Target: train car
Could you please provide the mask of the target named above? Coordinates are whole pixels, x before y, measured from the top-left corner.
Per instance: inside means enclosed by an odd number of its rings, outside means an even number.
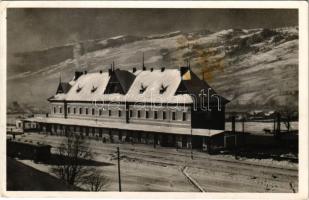
[[[18,141],[10,139],[8,139],[7,142],[7,155],[10,157],[15,157],[34,160],[36,162],[48,161],[50,159],[51,153],[51,146],[49,145],[42,144],[38,143],[34,143],[23,141]]]

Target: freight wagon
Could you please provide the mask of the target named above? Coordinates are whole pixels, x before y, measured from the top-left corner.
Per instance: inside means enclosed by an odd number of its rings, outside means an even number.
[[[34,143],[23,141],[18,141],[10,139],[8,139],[7,142],[7,155],[10,157],[16,157],[24,159],[30,159],[35,161],[36,162],[46,161],[50,159],[51,153],[51,146],[49,145],[42,144],[38,143]]]

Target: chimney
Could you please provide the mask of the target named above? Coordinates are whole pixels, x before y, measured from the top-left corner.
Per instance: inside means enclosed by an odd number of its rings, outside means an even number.
[[[151,68],[150,70],[152,73],[153,69],[153,68]]]
[[[108,69],[108,73],[110,77],[111,76],[113,71],[113,65],[112,63],[110,69]]]
[[[136,72],[136,68],[134,67],[132,70],[133,74],[134,73]]]
[[[181,76],[182,76],[190,69],[186,66],[182,67],[180,67],[180,72]]]
[[[75,70],[75,74],[74,81],[78,79],[83,73],[84,72],[76,71]]]
[[[165,67],[162,67],[161,70],[161,72],[164,72],[165,71]]]
[[[142,68],[144,72],[146,69],[144,62],[144,54],[143,52],[142,63]]]

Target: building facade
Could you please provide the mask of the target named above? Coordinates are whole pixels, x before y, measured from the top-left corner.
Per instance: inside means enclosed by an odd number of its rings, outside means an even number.
[[[177,69],[147,69],[143,66],[142,70],[133,69],[131,71],[116,69],[112,66],[107,72],[100,71],[96,73],[76,72],[74,78],[69,82],[59,82],[56,94],[48,99],[50,112],[46,117],[37,117],[25,119],[23,123],[32,122],[38,123],[38,132],[61,135],[75,134],[108,142],[120,142],[142,143],[183,148],[192,148],[209,149],[212,137],[224,132],[225,118],[225,106],[228,101],[216,93],[205,81],[200,79],[188,66]]]

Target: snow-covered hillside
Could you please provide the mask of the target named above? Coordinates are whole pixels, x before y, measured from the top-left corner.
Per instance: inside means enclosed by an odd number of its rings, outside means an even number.
[[[42,109],[46,108],[47,103],[46,99],[54,94],[59,80],[60,72],[62,80],[68,81],[73,77],[77,62],[82,70],[93,71],[106,70],[114,60],[116,67],[124,69],[141,68],[142,62],[142,53],[145,53],[145,65],[149,68],[159,68],[163,66],[170,68],[177,68],[186,63],[186,59],[190,58],[191,67],[200,77],[204,76],[208,83],[219,93],[231,101],[228,109],[234,110],[241,108],[249,109],[272,108],[279,104],[288,104],[296,108],[298,92],[298,27],[288,27],[268,30],[270,29],[230,29],[213,33],[206,30],[184,33],[177,31],[171,33],[141,37],[124,35],[102,40],[98,39],[81,42],[81,56],[78,62],[73,58],[74,44],[67,44],[62,47],[57,47],[36,52],[19,53],[15,58],[8,58],[15,60],[8,67],[8,103],[16,101],[22,104],[33,105]]]

